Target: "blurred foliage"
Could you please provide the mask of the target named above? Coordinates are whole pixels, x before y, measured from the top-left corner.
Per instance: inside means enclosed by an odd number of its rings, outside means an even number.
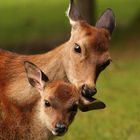
[[[64,35],[65,37],[65,32],[67,29],[67,18],[65,17],[66,3],[66,1],[64,4],[63,0],[56,1],[48,0],[11,0],[6,0],[4,1],[0,1],[0,15],[1,19],[0,24],[0,42],[1,46],[13,46],[17,47],[21,45],[22,47],[27,44],[32,44],[33,42],[33,45],[37,43],[39,45],[40,42],[46,42],[46,40],[51,40],[53,37],[53,40],[58,40],[54,38],[56,38],[60,39],[59,35],[60,36]],[[19,48],[19,50],[22,49],[23,48]]]
[[[0,47],[6,48],[11,50],[15,49],[22,52],[26,50],[31,51],[35,49],[39,50],[43,49],[46,50],[47,48],[46,46],[50,47],[60,43],[61,42],[68,39],[70,35],[70,27],[69,22],[66,16],[65,12],[67,9],[69,1],[67,0],[11,0],[6,0],[4,1],[0,1],[0,19],[1,17],[0,24]],[[133,26],[135,23],[135,19],[139,17],[140,11],[140,0],[118,0],[114,1],[110,0],[96,0],[96,10],[97,12],[96,17],[98,17],[105,9],[109,7],[113,9],[116,15],[117,27],[116,31],[115,31],[113,39],[121,38],[125,35],[123,33],[132,27],[137,30],[137,27]],[[122,36],[120,35],[122,32]]]

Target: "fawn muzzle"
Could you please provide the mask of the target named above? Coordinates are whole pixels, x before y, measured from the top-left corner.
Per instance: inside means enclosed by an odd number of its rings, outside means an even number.
[[[64,135],[67,130],[67,126],[64,124],[60,123],[56,123],[55,128],[53,132],[54,135],[60,136]]]

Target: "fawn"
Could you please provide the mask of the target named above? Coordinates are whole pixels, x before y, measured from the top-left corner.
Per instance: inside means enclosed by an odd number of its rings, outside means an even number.
[[[34,64],[26,61],[25,64],[25,69],[27,74],[28,80],[30,84],[30,88],[32,88],[32,93],[30,94],[34,94],[35,89],[38,93],[38,96],[34,96],[34,100],[30,104],[24,105],[24,107],[19,106],[14,102],[7,101],[9,100],[5,98],[0,99],[0,139],[5,140],[17,140],[15,139],[22,140],[43,140],[41,139],[50,140],[52,139],[56,136],[60,136],[65,134],[73,120],[78,108],[82,111],[84,111],[83,105],[83,101],[85,100],[78,92],[77,88],[73,85],[69,83],[67,83],[61,80],[49,81],[48,77]],[[95,105],[98,106],[99,104]],[[101,106],[103,105],[102,103]]]

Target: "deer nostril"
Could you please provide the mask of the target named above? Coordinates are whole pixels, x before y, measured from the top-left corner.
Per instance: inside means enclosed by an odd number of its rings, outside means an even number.
[[[95,88],[93,88],[92,91],[95,95],[97,93],[97,89]]]
[[[90,88],[86,85],[83,85],[82,87],[82,91],[81,91],[83,96],[87,98],[90,98],[97,93],[97,92],[96,88]]]
[[[59,123],[58,122],[55,126],[55,130],[56,132],[62,134],[60,133],[64,133],[66,130],[66,125]]]

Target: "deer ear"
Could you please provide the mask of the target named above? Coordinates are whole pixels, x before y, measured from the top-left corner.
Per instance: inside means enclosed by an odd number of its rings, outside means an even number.
[[[81,16],[79,12],[78,7],[75,5],[74,0],[70,0],[70,2],[69,7],[67,11],[67,15],[70,21],[70,23],[73,27],[79,19],[80,20],[81,20]]]
[[[49,81],[48,77],[34,64],[28,61],[25,61],[24,64],[27,76],[29,83],[39,91],[42,91],[44,89],[45,83],[45,82]]]
[[[95,98],[87,99],[81,96],[79,103],[79,106],[78,106],[81,111],[84,112],[97,109],[101,109],[105,108],[105,104],[101,101],[100,101]]]
[[[104,28],[108,30],[110,34],[111,35],[115,27],[115,17],[112,9],[108,8],[101,16],[98,20],[95,26],[95,27],[100,28]]]

